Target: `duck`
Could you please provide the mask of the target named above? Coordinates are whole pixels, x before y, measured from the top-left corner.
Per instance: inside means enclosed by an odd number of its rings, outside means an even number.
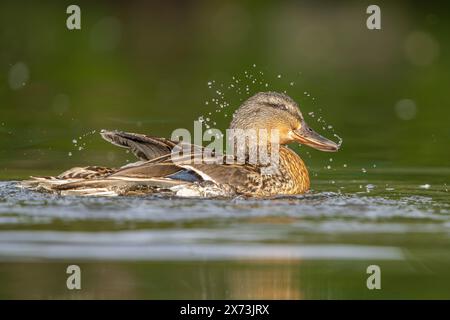
[[[116,130],[100,130],[101,137],[114,145],[128,149],[139,161],[116,168],[97,166],[74,167],[56,176],[33,177],[20,183],[20,187],[32,190],[56,193],[62,195],[97,196],[164,195],[186,197],[231,197],[235,196],[254,197],[268,197],[284,195],[297,195],[307,193],[310,188],[310,179],[307,167],[301,157],[287,145],[294,143],[309,146],[320,151],[337,152],[340,145],[320,135],[307,125],[296,101],[286,94],[275,92],[260,92],[245,100],[234,113],[229,128],[235,132],[257,132],[253,147],[249,147],[249,139],[245,138],[244,143],[234,143],[236,153],[242,155],[238,160],[236,154],[223,154],[215,151],[209,152],[209,156],[214,156],[214,161],[192,161],[197,154],[206,151],[204,147],[187,143],[183,145],[185,153],[178,158],[174,157],[174,151],[180,148],[181,143],[170,139]],[[277,159],[275,170],[267,170],[270,164],[252,160],[252,156],[258,149]],[[260,134],[261,130],[268,132],[276,132],[276,135]]]

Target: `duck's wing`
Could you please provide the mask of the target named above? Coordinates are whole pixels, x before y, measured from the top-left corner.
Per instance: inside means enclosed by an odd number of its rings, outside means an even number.
[[[176,190],[177,187],[196,188],[196,186],[204,186],[211,185],[217,188],[216,192],[226,195],[238,193],[243,194],[251,194],[260,188],[263,182],[261,178],[260,169],[255,166],[247,164],[229,164],[205,163],[197,164],[186,161],[175,163],[168,159],[159,163],[155,163],[151,161],[138,166],[127,168],[123,168],[112,174],[102,183],[108,183],[109,180],[117,182],[118,180],[130,183],[142,183],[150,186],[156,186],[161,189],[165,189]]]
[[[211,182],[217,186],[226,185],[239,190],[246,190],[250,187],[258,185],[259,171],[257,167],[245,164],[241,165],[227,164],[226,156],[215,156],[214,152],[210,152],[211,158],[205,160],[204,148],[198,146],[187,144],[187,152],[179,157],[173,157],[172,150],[177,144],[169,139],[150,137],[145,135],[115,131],[108,131],[102,130],[102,137],[116,145],[130,149],[141,161],[116,169],[112,169],[101,167],[95,167],[73,168],[56,177],[48,177],[34,178],[23,182],[22,186],[32,189],[61,192],[63,194],[86,195],[112,195],[138,193],[150,193],[156,191],[167,190],[179,186],[188,186],[196,183]],[[194,161],[199,156],[201,160],[200,165]]]
[[[172,157],[172,151],[178,151],[173,148],[178,147],[180,151],[185,152],[187,157],[192,157],[197,154],[201,154],[205,148],[201,146],[199,146],[185,142],[179,142],[160,137],[149,136],[142,134],[133,133],[118,131],[113,131],[101,130],[100,135],[107,141],[115,145],[128,149],[137,157],[142,161],[124,166],[123,168],[130,166],[136,166],[144,164],[148,161],[156,163],[168,160]]]
[[[65,195],[83,195],[106,196],[142,194],[147,194],[157,192],[190,192],[190,190],[196,194],[222,194],[228,196],[236,191],[243,194],[249,193],[260,186],[259,171],[256,167],[249,165],[215,164],[173,163],[168,159],[160,162],[147,161],[140,165],[118,169],[119,170],[97,167],[73,168],[56,177],[37,177],[20,183],[23,187],[34,190],[56,192]],[[211,185],[216,188],[211,192]]]
[[[114,169],[93,166],[72,168],[55,177],[32,177],[28,180],[21,182],[20,186],[30,189],[53,192],[60,192],[64,194],[97,195],[107,195],[128,194],[135,191],[145,193],[167,189],[173,186],[180,186],[201,180],[199,176],[171,162],[171,151],[178,143],[164,138],[149,137],[145,135],[116,131],[101,130],[102,137],[116,145],[127,148],[141,160],[135,163],[129,164],[118,169]],[[188,156],[192,156],[202,148],[195,146],[187,145],[189,149]]]
[[[137,179],[148,179],[166,177],[170,176],[184,169],[174,164],[169,162],[155,163],[149,162],[141,164],[141,165],[123,168],[110,175],[109,177],[115,179],[130,179],[128,180]]]
[[[261,187],[262,182],[260,170],[257,166],[246,164],[209,164],[205,163],[203,164],[191,164],[179,165],[188,170],[190,170],[201,177],[205,181],[210,181],[219,185],[228,185],[233,187],[237,192],[245,194]]]
[[[151,160],[166,155],[170,154],[171,151],[178,143],[168,139],[157,137],[153,137],[142,134],[124,132],[120,131],[114,131],[102,130],[100,133],[105,140],[115,145],[128,149],[137,157],[141,160]]]
[[[200,163],[196,163],[194,158],[197,154],[191,153],[179,158],[163,157],[146,162],[140,165],[127,168],[123,168],[112,174],[110,178],[133,179],[147,179],[164,177],[191,182],[202,182],[209,181],[219,185],[228,185],[241,190],[260,186],[261,182],[261,172],[259,167],[248,163],[242,164],[236,164],[228,159],[230,163],[226,163],[229,156],[221,156],[206,158],[204,156]]]
[[[260,172],[258,167],[250,164],[236,164],[236,156],[216,154],[213,150],[206,155],[205,148],[194,145],[187,144],[187,152],[178,155],[170,153],[145,161],[122,167],[110,175],[111,178],[141,178],[164,177],[171,176],[177,173],[186,171],[190,171],[197,176],[200,180],[216,182],[220,184],[233,184],[247,180],[247,176],[257,174]]]

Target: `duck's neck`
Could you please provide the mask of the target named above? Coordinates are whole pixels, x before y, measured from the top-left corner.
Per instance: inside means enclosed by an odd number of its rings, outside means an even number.
[[[285,176],[285,180],[287,184],[287,194],[296,194],[303,193],[309,190],[310,186],[310,182],[309,175],[306,165],[297,153],[285,146],[280,146],[280,160],[279,158],[280,173]]]
[[[300,156],[290,149],[284,146],[280,146],[278,154],[278,160],[269,165],[263,164],[258,165],[261,176],[261,188],[258,192],[264,196],[269,196],[279,194],[302,194],[309,190],[310,184],[308,171],[303,161]]]

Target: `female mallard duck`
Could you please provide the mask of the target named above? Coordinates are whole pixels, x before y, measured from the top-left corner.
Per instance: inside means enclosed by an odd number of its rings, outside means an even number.
[[[288,95],[272,92],[263,92],[255,95],[246,100],[233,116],[230,129],[251,130],[276,130],[278,137],[278,157],[277,170],[270,174],[265,174],[263,169],[268,166],[248,161],[255,149],[245,147],[243,163],[218,162],[203,162],[197,163],[192,161],[194,155],[203,149],[193,145],[189,149],[188,161],[176,161],[172,155],[178,143],[171,140],[126,132],[101,130],[101,134],[104,139],[118,146],[129,149],[140,161],[115,169],[94,166],[73,168],[56,177],[33,177],[29,180],[23,181],[21,185],[30,189],[74,195],[129,195],[155,193],[166,193],[181,196],[230,196],[239,195],[263,197],[267,196],[301,194],[309,190],[310,184],[308,170],[300,157],[285,145],[295,142],[313,147],[319,150],[333,152],[338,150],[338,145],[314,132],[305,122],[297,104]],[[256,147],[269,148],[274,145],[273,140],[265,135],[257,135]],[[223,159],[231,157],[227,154]]]

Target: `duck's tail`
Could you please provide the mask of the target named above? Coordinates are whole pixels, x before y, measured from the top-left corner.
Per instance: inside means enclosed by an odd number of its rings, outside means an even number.
[[[76,167],[66,171],[55,177],[54,176],[36,177],[30,177],[30,180],[25,180],[19,183],[19,186],[31,190],[55,193],[59,192],[59,189],[74,183],[80,183],[89,181],[92,179],[96,179],[106,177],[110,174],[116,171],[115,169],[96,166],[89,166],[87,167]],[[105,193],[107,190],[98,190],[98,192]],[[94,190],[84,190],[87,192],[94,192]]]
[[[94,166],[88,167],[76,167],[64,172],[56,177],[49,176],[45,177],[32,177],[28,180],[23,181],[19,183],[20,187],[32,190],[67,195],[102,196],[134,195],[147,194],[163,190],[170,190],[170,188],[181,184],[186,184],[186,182],[163,178],[151,178],[147,179],[116,177],[109,176],[117,171],[116,169]]]

